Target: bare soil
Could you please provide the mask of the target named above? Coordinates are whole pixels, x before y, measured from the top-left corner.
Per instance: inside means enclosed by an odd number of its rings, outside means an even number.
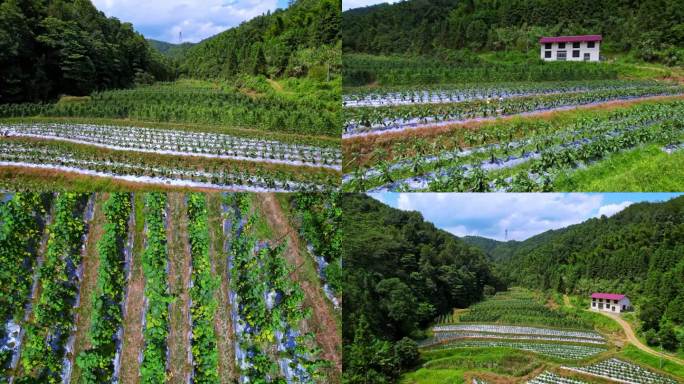
[[[136,226],[128,229],[133,231],[133,246],[130,270],[130,276],[127,288],[127,298],[125,304],[126,314],[123,320],[123,341],[121,361],[120,379],[122,383],[137,384],[140,380],[140,364],[138,358],[144,347],[144,339],[142,331],[142,322],[144,307],[144,294],[145,282],[142,264],[142,254],[144,250],[144,226]],[[144,202],[141,194],[136,194],[133,210],[142,208]],[[145,218],[137,216],[137,211],[134,215],[134,224]]]
[[[207,194],[209,238],[209,251],[211,262],[212,271],[221,283],[215,293],[215,298],[218,304],[214,319],[219,362],[218,360],[219,375],[221,384],[229,384],[237,381],[238,377],[235,364],[234,344],[235,340],[231,316],[231,307],[229,299],[229,278],[227,274],[227,256],[223,251],[223,246],[225,239],[223,233],[223,223],[221,205],[221,194]]]
[[[187,230],[188,226],[187,206],[184,193],[168,193],[167,214],[168,219],[167,234],[169,265],[168,280],[170,291],[175,300],[169,307],[170,326],[167,344],[169,351],[168,374],[168,383],[186,384],[193,368],[189,361],[188,356],[191,351],[191,342],[190,305],[189,285],[191,280],[192,262]]]
[[[79,366],[75,364],[76,358],[81,352],[90,348],[91,344],[87,336],[90,325],[93,306],[93,294],[96,294],[97,286],[98,269],[100,264],[99,255],[97,248],[97,244],[102,237],[104,232],[104,224],[106,220],[103,209],[103,205],[110,195],[107,194],[97,194],[95,198],[95,202],[92,221],[88,224],[88,235],[85,247],[82,261],[83,267],[83,275],[79,290],[80,294],[80,301],[79,305],[75,310],[75,323],[76,327],[73,353],[69,357],[73,368],[71,381],[75,383],[79,382],[81,370]]]

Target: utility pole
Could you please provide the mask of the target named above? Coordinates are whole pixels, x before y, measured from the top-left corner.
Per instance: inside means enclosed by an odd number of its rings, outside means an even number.
[[[179,44],[182,43],[182,31],[179,31]]]
[[[505,229],[505,239],[507,242],[508,238],[508,229]]]

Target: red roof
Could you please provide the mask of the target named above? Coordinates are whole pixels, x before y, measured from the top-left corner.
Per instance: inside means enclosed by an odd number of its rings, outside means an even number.
[[[602,293],[592,293],[591,298],[601,299],[616,300],[620,300],[622,299],[626,296],[622,294]]]
[[[569,36],[547,37],[540,37],[540,43],[560,43],[583,42],[593,42],[602,41],[602,35],[582,35],[578,36]]]

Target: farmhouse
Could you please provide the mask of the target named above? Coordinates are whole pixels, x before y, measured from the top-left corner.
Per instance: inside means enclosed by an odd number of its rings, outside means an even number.
[[[631,309],[631,304],[629,298],[623,294],[603,293],[593,293],[591,296],[591,310],[611,312],[619,313]]]
[[[599,61],[600,57],[600,44],[602,40],[602,35],[583,35],[579,36],[544,37],[540,38],[541,52],[541,58],[546,61]]]

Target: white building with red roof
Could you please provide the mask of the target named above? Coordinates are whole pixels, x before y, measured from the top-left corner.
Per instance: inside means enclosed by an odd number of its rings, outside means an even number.
[[[539,41],[541,46],[541,58],[546,61],[600,61],[600,46],[602,39],[602,35],[582,35],[580,36],[569,36],[547,37],[541,37]]]
[[[603,293],[593,293],[591,296],[590,310],[618,313],[631,310],[631,304],[629,299],[625,294]]]

